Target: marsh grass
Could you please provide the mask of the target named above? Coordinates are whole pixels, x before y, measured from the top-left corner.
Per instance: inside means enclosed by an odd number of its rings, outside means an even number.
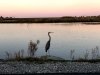
[[[57,62],[90,62],[91,63],[100,62],[99,49],[99,48],[97,45],[96,47],[91,49],[91,59],[89,59],[89,55],[90,53],[87,49],[86,51],[83,58],[81,58],[75,59],[75,50],[73,49],[74,50],[70,50],[70,60],[58,60],[48,59],[44,59],[46,58],[41,56],[39,59],[39,57],[35,57],[35,53],[38,49],[38,45],[40,42],[38,39],[36,43],[31,40],[28,45],[28,51],[27,52],[28,56],[26,57],[24,57],[24,49],[22,49],[17,52],[14,52],[12,55],[11,53],[6,51],[5,54],[6,52],[6,60],[4,61],[26,61],[33,62],[34,61],[36,63],[41,64],[47,62],[54,62],[52,63]]]
[[[10,53],[6,51],[7,52],[5,52],[8,60],[10,57]]]
[[[75,59],[74,52],[75,54],[75,50],[74,49],[70,51],[70,56],[71,60],[74,60]]]
[[[98,59],[99,57],[99,47],[97,46],[94,48],[92,48],[92,53],[91,51],[92,57],[92,59]]]
[[[75,62],[89,62],[93,63],[96,62],[100,62],[99,47],[97,45],[96,47],[91,49],[90,51],[90,53],[87,49],[84,55],[85,56],[80,58],[80,57],[77,59],[75,59],[74,52],[75,54],[75,50],[70,50],[70,58],[72,58],[68,61]],[[89,58],[89,55],[91,55],[91,58]],[[74,58],[74,59],[73,60],[73,58]]]
[[[31,40],[28,45],[28,51],[27,52],[28,56],[26,57],[24,57],[24,49],[22,49],[17,52],[14,52],[12,55],[11,53],[7,51],[5,52],[6,56],[6,60],[13,61],[17,61],[15,60],[20,61],[22,61],[20,60],[25,61],[39,61],[40,59],[36,57],[33,56],[35,56],[35,52],[36,52],[38,48],[38,45],[40,42],[38,39],[36,43]],[[41,58],[41,60],[42,60],[42,59]]]
[[[28,56],[30,57],[34,57],[36,50],[37,52],[38,46],[38,45],[40,42],[41,41],[37,40],[37,43],[36,43],[31,40],[30,41],[28,45]]]
[[[86,52],[84,56],[85,60],[87,60],[89,55],[89,51],[87,49]]]

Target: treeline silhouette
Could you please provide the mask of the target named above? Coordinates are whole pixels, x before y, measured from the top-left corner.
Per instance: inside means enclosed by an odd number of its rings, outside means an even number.
[[[71,16],[58,17],[54,17],[40,18],[20,18],[6,17],[2,17],[1,15],[0,19],[0,23],[60,23],[73,22],[100,22],[100,15],[98,16],[78,16],[80,17],[74,16],[75,17]]]

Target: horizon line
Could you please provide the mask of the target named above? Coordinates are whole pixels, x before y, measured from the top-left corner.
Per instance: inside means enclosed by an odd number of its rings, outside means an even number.
[[[42,16],[38,17],[17,17],[11,16],[7,16],[3,17],[5,16],[0,16],[0,17],[7,18],[54,18],[67,17],[81,17],[94,16],[100,16],[100,15],[86,15],[74,16],[69,15],[71,16],[66,15],[68,16],[48,16],[40,17]]]

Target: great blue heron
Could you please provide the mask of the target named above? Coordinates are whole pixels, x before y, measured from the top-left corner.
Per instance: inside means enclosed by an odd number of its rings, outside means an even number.
[[[54,33],[52,32],[48,32],[49,39],[46,44],[45,49],[46,55],[47,57],[47,51],[49,50],[50,46],[51,38],[50,33]]]

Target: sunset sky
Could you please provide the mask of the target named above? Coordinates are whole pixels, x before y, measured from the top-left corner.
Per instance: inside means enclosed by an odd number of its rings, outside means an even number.
[[[67,16],[85,16],[90,15],[88,16],[96,15],[100,15],[100,0],[0,0],[0,16],[4,16],[4,17],[8,16],[15,17],[52,17]]]

